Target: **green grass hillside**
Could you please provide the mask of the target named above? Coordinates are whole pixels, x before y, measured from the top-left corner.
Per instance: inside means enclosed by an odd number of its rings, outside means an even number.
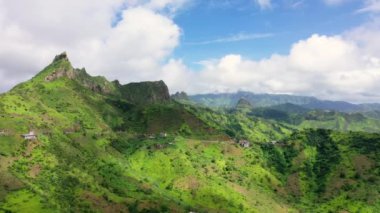
[[[342,131],[355,131],[376,132],[380,132],[380,119],[375,116],[371,116],[376,112],[368,113],[348,113],[326,110],[312,110],[291,104],[285,104],[263,108],[256,108],[247,113],[248,116],[262,118],[267,120],[271,120],[288,125],[294,128],[300,129],[315,128],[321,128]]]
[[[287,192],[296,206],[309,212],[378,212],[380,208],[380,189],[379,185],[380,181],[380,161],[378,153],[380,149],[380,135],[376,134],[360,133],[352,132],[348,133],[334,132],[330,130],[317,129],[317,130],[311,129],[294,133],[286,139],[273,145],[267,144],[263,146],[265,155],[266,155],[273,172],[282,180]]]
[[[101,77],[91,77],[83,70],[73,69],[66,55],[62,54],[31,80],[17,86],[7,93],[0,95],[0,212],[210,212],[376,212],[380,209],[379,196],[379,155],[380,135],[374,133],[356,132],[338,132],[327,130],[311,130],[297,131],[294,126],[271,119],[248,115],[245,110],[217,111],[191,105],[185,105],[171,100],[165,84],[148,82],[124,86],[116,82],[109,82]],[[21,135],[35,130],[38,138],[34,140],[24,140]],[[244,148],[235,142],[239,140],[248,140],[251,146]],[[146,102],[136,95],[136,91],[150,100]],[[156,91],[154,87],[160,87],[163,91]],[[128,90],[134,90],[133,95],[129,94]]]

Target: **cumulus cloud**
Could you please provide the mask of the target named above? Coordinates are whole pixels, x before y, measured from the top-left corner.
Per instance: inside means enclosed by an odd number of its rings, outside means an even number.
[[[327,36],[315,34],[304,40],[299,41],[293,45],[288,55],[273,55],[269,58],[260,60],[254,60],[246,59],[240,55],[228,55],[216,60],[202,61],[203,69],[195,74],[190,82],[196,84],[189,88],[192,93],[221,92],[243,90],[253,91],[259,93],[279,93],[309,95],[313,95],[321,98],[339,100],[347,100],[355,102],[375,102],[379,101],[380,93],[378,95],[380,78],[380,59],[378,54],[372,54],[368,48],[373,48],[370,44],[356,39],[355,35],[363,29],[358,28],[350,32],[343,36]],[[373,52],[380,53],[380,48]],[[186,73],[189,71],[182,71]]]
[[[78,57],[87,68],[92,72],[100,75],[105,74],[110,78],[117,79],[124,81],[148,80],[153,77],[156,70],[159,70],[160,62],[167,57],[178,44],[180,33],[179,27],[174,24],[171,19],[156,13],[151,10],[139,7],[124,11],[122,20],[118,24],[108,35],[105,39],[94,47],[90,53],[78,51],[84,55]]]
[[[24,0],[14,0],[10,1],[0,0],[0,68],[2,76],[7,76],[0,79],[0,87],[2,91],[9,88],[14,82],[8,79],[16,79],[20,81],[28,79],[49,62],[55,54],[65,51],[69,53],[70,58],[75,66],[85,66],[91,74],[104,75],[112,79],[118,78],[123,82],[134,80],[146,80],[155,75],[154,71],[160,69],[161,64],[178,44],[180,29],[171,19],[172,15],[185,4],[187,0],[85,0],[78,1],[74,0],[61,1],[57,0],[36,0],[32,2]],[[117,13],[121,17],[115,17]]]

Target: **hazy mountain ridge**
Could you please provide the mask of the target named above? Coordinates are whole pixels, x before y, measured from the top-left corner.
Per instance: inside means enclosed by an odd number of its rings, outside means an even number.
[[[210,107],[222,107],[231,108],[236,105],[240,98],[243,98],[249,101],[253,106],[260,107],[267,107],[277,105],[286,104],[288,103],[298,105],[307,108],[312,109],[333,110],[345,112],[362,112],[369,111],[380,110],[380,104],[375,103],[371,104],[353,104],[348,102],[342,101],[338,101],[320,100],[314,97],[302,96],[289,95],[273,94],[258,94],[250,92],[238,91],[240,92],[232,93],[208,94],[190,95],[189,98],[196,103],[204,105]]]

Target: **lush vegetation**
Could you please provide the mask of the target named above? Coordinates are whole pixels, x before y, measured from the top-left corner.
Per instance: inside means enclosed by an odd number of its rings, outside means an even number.
[[[253,109],[243,100],[237,109],[216,110],[194,105],[188,99],[185,104],[170,99],[162,82],[138,84],[123,86],[115,82],[111,83],[100,77],[94,78],[86,74],[84,70],[74,70],[65,56],[61,56],[33,79],[17,86],[9,92],[0,96],[0,212],[228,212],[378,212],[380,208],[380,134],[373,133],[380,125],[376,119],[354,114],[335,113],[305,110],[291,106],[270,109],[268,113],[266,109]],[[339,120],[343,117],[351,122],[347,128],[335,128],[342,131],[313,128],[322,127],[333,128],[327,124],[333,118]],[[34,129],[38,136],[38,140],[25,140],[20,136]],[[250,147],[244,148],[237,144],[238,140],[249,140]],[[57,76],[57,71],[65,74],[51,81],[49,76]],[[161,94],[157,94],[156,86],[162,88]],[[311,120],[315,121],[312,126],[305,124]],[[137,97],[147,97],[148,103]],[[134,95],[128,95],[128,90],[133,90]],[[347,130],[362,130],[353,132]]]

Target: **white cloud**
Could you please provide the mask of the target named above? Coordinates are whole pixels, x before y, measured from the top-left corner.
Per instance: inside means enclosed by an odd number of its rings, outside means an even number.
[[[138,7],[142,7],[156,11],[166,12],[170,15],[172,15],[180,9],[190,2],[190,0],[127,0],[127,6]]]
[[[355,41],[357,44],[361,49],[361,54],[367,57],[376,56],[376,57],[380,57],[380,44],[379,40],[380,36],[380,18],[375,18],[375,19],[368,23],[362,25],[356,28],[345,33],[345,37],[348,37]]]
[[[78,63],[82,63],[91,72],[96,74],[105,75],[113,79],[119,79],[124,82],[135,80],[149,80],[153,77],[157,78],[154,72],[158,70],[162,60],[166,58],[178,44],[180,33],[180,29],[168,18],[152,11],[148,9],[138,7],[124,11],[123,15],[123,19],[108,35],[104,40],[97,45],[93,45],[92,51],[88,56],[86,52],[78,51],[84,55],[78,57]]]
[[[353,35],[361,29],[359,28],[349,32],[343,36],[333,36],[313,35],[307,39],[299,41],[293,45],[288,55],[274,55],[269,58],[260,60],[254,60],[246,59],[239,55],[228,55],[216,60],[202,61],[203,69],[195,73],[189,81],[194,83],[189,89],[190,93],[221,92],[243,90],[253,91],[257,93],[279,93],[309,95],[313,95],[321,98],[337,100],[346,100],[356,102],[379,102],[380,80],[380,47],[374,55],[367,48],[372,46],[362,41],[358,41]],[[378,41],[380,37],[372,37]],[[189,71],[183,71],[184,75]],[[180,65],[177,69],[182,69]],[[182,89],[180,85],[177,89]]]
[[[258,4],[261,9],[267,9],[272,7],[272,3],[271,0],[256,0],[254,1]]]
[[[187,2],[187,0],[130,0],[126,1],[120,0],[68,0],[64,1],[54,0],[36,0],[32,2],[25,0],[14,0],[10,1],[0,0],[0,66],[1,74],[9,78],[0,78],[0,90],[10,89],[10,78],[20,81],[28,79],[50,62],[55,54],[62,52],[66,50],[75,66],[85,66],[91,74],[97,74],[106,76],[111,79],[117,78],[124,82],[135,80],[147,80],[153,77],[158,78],[155,71],[160,69],[161,64],[178,44],[181,29],[172,21],[171,16]],[[121,13],[121,18],[113,28],[112,24],[116,13]]]
[[[295,9],[297,9],[303,7],[305,5],[305,1],[303,0],[298,0],[300,1],[295,1],[290,3],[290,8]]]
[[[273,37],[274,35],[270,33],[254,33],[250,34],[244,33],[239,33],[234,35],[222,38],[212,40],[196,42],[190,42],[186,44],[198,45],[202,45],[218,43],[225,43],[242,41],[253,40],[266,38]]]
[[[376,13],[380,12],[380,0],[363,0],[359,2],[361,2],[363,3],[363,7],[357,10],[356,12],[361,13]],[[352,2],[357,0],[323,0],[327,5],[332,6],[343,5],[341,4]]]
[[[201,61],[201,70],[193,71],[181,59],[170,59],[172,52],[178,45],[181,29],[174,23],[172,15],[189,1],[179,0],[129,0],[125,2],[121,0],[67,0],[63,3],[58,0],[36,0],[32,2],[25,0],[0,1],[0,90],[8,89],[17,82],[23,81],[34,75],[52,60],[55,54],[67,50],[74,66],[86,67],[90,74],[103,75],[111,80],[118,79],[123,82],[165,79],[171,91],[184,90],[191,93],[234,91],[243,89],[255,92],[313,95],[321,98],[367,102],[371,101],[380,102],[380,20],[374,20],[357,28],[336,36],[314,35],[294,43],[286,55],[275,55],[259,60],[252,60],[233,53],[217,59]],[[212,41],[213,42],[230,42],[258,38],[258,35],[246,34],[238,34],[233,36]],[[120,19],[115,26],[111,25],[117,12]]]
[[[302,70],[308,72],[330,72],[335,69],[343,70],[351,68],[357,64],[347,63],[347,61],[354,62],[359,56],[357,52],[355,44],[349,41],[344,40],[339,36],[328,37],[326,36],[314,35],[309,38],[305,40],[300,41],[294,44],[290,52],[289,59],[293,66],[297,69]]]
[[[328,5],[332,5],[330,6],[339,5],[353,0],[322,0]]]
[[[187,3],[188,3],[188,0],[151,0],[148,4],[149,7],[153,9],[161,8],[159,9],[165,8],[169,10],[169,12],[173,13],[180,9],[181,8]]]
[[[159,76],[160,78],[165,80],[166,84],[168,84],[171,92],[175,92],[176,89],[180,89],[184,91],[189,91],[196,86],[196,74],[192,71],[185,65],[184,64],[182,60],[177,60],[171,59],[168,63],[163,66],[160,72]],[[194,82],[191,80],[195,80]]]
[[[360,13],[368,12],[372,13],[376,13],[380,12],[380,0],[366,0],[365,2],[365,6],[357,11]]]

